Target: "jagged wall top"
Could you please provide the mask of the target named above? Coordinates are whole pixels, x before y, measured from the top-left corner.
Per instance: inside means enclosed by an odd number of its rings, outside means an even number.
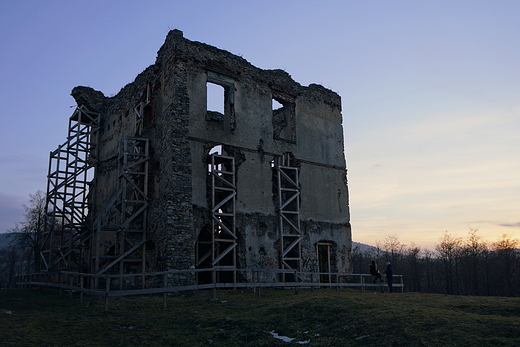
[[[229,52],[204,43],[189,40],[184,37],[182,31],[175,29],[170,31],[158,52],[155,64],[150,66],[137,76],[135,80],[127,85],[113,98],[107,98],[100,92],[89,87],[79,86],[73,89],[71,94],[79,106],[83,105],[92,111],[101,111],[110,103],[110,99],[116,99],[120,94],[129,92],[142,84],[155,80],[160,69],[167,69],[177,61],[190,62],[201,65],[208,69],[237,78],[246,75],[260,83],[264,83],[273,89],[281,91],[295,96],[302,95],[314,98],[321,98],[323,102],[341,111],[341,99],[338,94],[318,84],[311,84],[307,87],[299,85],[286,71],[278,69],[272,70],[265,70],[255,67],[245,59]]]

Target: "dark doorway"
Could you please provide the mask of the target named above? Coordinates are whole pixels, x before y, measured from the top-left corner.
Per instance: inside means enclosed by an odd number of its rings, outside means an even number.
[[[330,276],[331,268],[331,243],[320,242],[316,244],[317,255],[318,259],[318,268],[320,275],[320,283],[331,283],[331,274]]]

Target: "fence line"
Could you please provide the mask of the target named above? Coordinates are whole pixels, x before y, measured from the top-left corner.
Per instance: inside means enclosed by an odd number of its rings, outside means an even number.
[[[219,268],[206,269],[172,270],[162,272],[127,274],[109,274],[97,275],[64,271],[21,275],[17,276],[17,285],[22,287],[35,286],[53,287],[68,291],[71,298],[73,292],[79,292],[81,302],[84,294],[90,295],[91,299],[95,296],[105,297],[105,310],[108,310],[110,297],[153,294],[163,294],[163,306],[166,307],[167,295],[171,293],[196,290],[212,290],[212,300],[217,300],[217,289],[254,289],[260,297],[262,288],[292,288],[296,291],[300,288],[358,288],[363,291],[368,290],[377,290],[384,291],[387,284],[380,281],[373,283],[373,276],[368,274],[339,273],[299,272],[288,270],[251,269],[247,270]],[[402,275],[393,275],[394,281],[393,287],[403,292],[404,286]],[[236,273],[241,274],[240,281],[228,282],[224,280],[218,281],[219,275],[233,273],[232,279],[237,279]],[[276,281],[283,274],[292,274],[297,281]],[[199,274],[212,279],[212,283],[204,283],[194,284],[200,278]]]

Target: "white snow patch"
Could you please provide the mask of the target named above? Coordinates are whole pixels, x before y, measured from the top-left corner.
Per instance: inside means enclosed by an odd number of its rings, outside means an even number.
[[[296,339],[294,338],[287,337],[285,336],[281,336],[273,330],[270,333],[273,337],[281,340],[285,342],[291,342]],[[294,343],[301,344],[306,344],[310,343],[310,340],[305,340],[307,341],[297,341]]]

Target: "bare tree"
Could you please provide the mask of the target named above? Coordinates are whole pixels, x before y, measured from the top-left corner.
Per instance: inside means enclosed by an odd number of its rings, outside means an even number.
[[[380,258],[382,254],[383,246],[381,242],[382,241],[376,240],[375,243],[375,252],[373,252],[374,256],[373,257],[374,259],[378,259]]]
[[[0,248],[0,288],[13,288],[15,281],[15,276],[18,270],[19,262],[19,257],[17,249],[11,242],[9,245]]]
[[[365,259],[365,252],[358,246],[357,246],[352,249],[351,256],[353,267],[353,272],[356,273],[364,273],[365,271],[364,267]]]
[[[497,271],[501,273],[506,282],[507,295],[513,296],[519,294],[518,292],[514,293],[513,288],[515,287],[513,282],[515,278],[518,278],[518,275],[520,263],[520,257],[517,252],[520,245],[520,241],[517,239],[512,239],[510,235],[504,233],[501,238],[492,244],[492,249],[494,250],[497,257],[498,263]]]
[[[423,267],[423,262],[421,259],[421,248],[413,243],[405,250],[405,264],[404,268],[411,284],[410,290],[420,292],[421,290],[421,286],[424,274]]]
[[[439,282],[435,280],[435,263],[434,252],[428,249],[424,249],[426,250],[423,250],[423,256],[425,268],[426,288],[426,292],[431,293],[431,292],[435,292],[435,285]]]
[[[479,282],[483,282],[481,276],[484,272],[480,270],[487,251],[487,244],[478,233],[478,229],[470,228],[467,239],[462,248],[462,253],[466,261],[466,265],[464,272],[467,276],[467,289],[465,294],[479,295]]]
[[[444,276],[447,294],[453,294],[455,287],[458,293],[458,279],[459,275],[458,266],[458,259],[462,242],[461,238],[453,237],[447,230],[443,235],[439,240],[439,243],[435,245],[435,248],[438,253],[438,258],[442,261],[444,270]],[[454,276],[455,278],[455,284],[454,281]]]
[[[13,234],[14,238],[14,244],[18,248],[18,252],[23,255],[23,261],[25,264],[25,272],[37,271],[39,268],[39,254],[40,242],[39,238],[42,233],[44,225],[46,197],[45,194],[40,189],[34,194],[30,194],[29,206],[23,204],[25,221],[20,223],[17,223],[14,229],[10,230]]]
[[[397,236],[393,235],[385,238],[382,248],[385,252],[391,263],[395,265],[398,264],[405,253],[405,247],[406,245],[400,242]]]
[[[440,237],[434,251],[420,248],[412,242],[408,248],[399,241],[396,236],[387,237],[383,242],[376,241],[376,246],[370,250],[353,249],[352,258],[355,263],[354,271],[360,273],[367,271],[366,266],[374,258],[380,265],[389,260],[395,264],[401,263],[396,273],[403,276],[408,291],[424,291],[432,293],[462,294],[469,295],[487,295],[520,296],[520,241],[505,234],[495,242],[491,243],[483,239],[477,228],[470,228],[466,239],[455,237],[447,231]]]

